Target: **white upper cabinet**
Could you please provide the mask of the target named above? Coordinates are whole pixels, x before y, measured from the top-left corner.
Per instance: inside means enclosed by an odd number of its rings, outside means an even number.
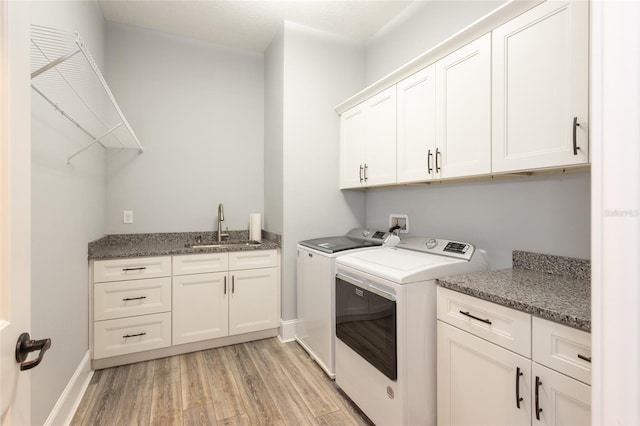
[[[434,168],[436,173],[441,173],[442,178],[460,177],[487,174],[491,172],[491,34],[487,34],[450,54],[436,63],[436,137],[437,143]]]
[[[340,188],[356,188],[364,185],[363,174],[363,166],[365,154],[365,120],[364,115],[365,105],[361,104],[342,114],[340,121]]]
[[[341,189],[365,187],[372,185],[392,184],[396,182],[396,87],[393,86],[374,96],[363,103],[343,113],[341,117],[341,174],[340,185]]]
[[[435,64],[422,70],[397,84],[397,183],[405,183],[429,180],[436,177],[435,170],[436,137],[435,126],[435,108],[436,104],[435,93]]]
[[[588,99],[589,1],[561,1],[549,0],[499,27],[493,31],[493,143],[492,147],[493,172],[503,172],[585,164],[589,162],[588,129]]]

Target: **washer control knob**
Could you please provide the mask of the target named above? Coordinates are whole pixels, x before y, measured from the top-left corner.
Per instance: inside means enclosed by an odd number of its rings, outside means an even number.
[[[362,233],[364,237],[369,238],[371,235],[371,231],[368,229],[364,229]]]
[[[434,238],[428,238],[426,242],[426,246],[428,249],[432,249],[436,247],[437,245],[437,240]]]

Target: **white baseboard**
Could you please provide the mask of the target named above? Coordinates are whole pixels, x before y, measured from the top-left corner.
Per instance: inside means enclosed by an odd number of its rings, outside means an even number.
[[[69,425],[81,401],[93,375],[93,370],[91,369],[90,352],[87,351],[49,415],[44,424],[45,426],[62,425]]]
[[[295,340],[296,330],[296,326],[298,322],[297,319],[285,321],[281,319],[280,331],[279,332],[278,337],[281,342],[289,342]]]

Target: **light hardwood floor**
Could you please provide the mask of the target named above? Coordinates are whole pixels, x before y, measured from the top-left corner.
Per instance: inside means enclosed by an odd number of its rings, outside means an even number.
[[[258,341],[96,371],[73,419],[72,425],[334,425],[373,425],[337,387],[297,343],[281,343],[275,338]]]

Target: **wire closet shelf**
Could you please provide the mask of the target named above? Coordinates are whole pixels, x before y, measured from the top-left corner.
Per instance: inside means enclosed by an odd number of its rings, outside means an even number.
[[[67,164],[75,157],[97,143],[105,148],[129,148],[144,151],[143,147],[124,116],[96,63],[78,33],[70,33],[58,29],[36,25],[31,25],[31,87],[37,93],[58,112],[67,119],[89,138],[90,142],[67,158]]]

